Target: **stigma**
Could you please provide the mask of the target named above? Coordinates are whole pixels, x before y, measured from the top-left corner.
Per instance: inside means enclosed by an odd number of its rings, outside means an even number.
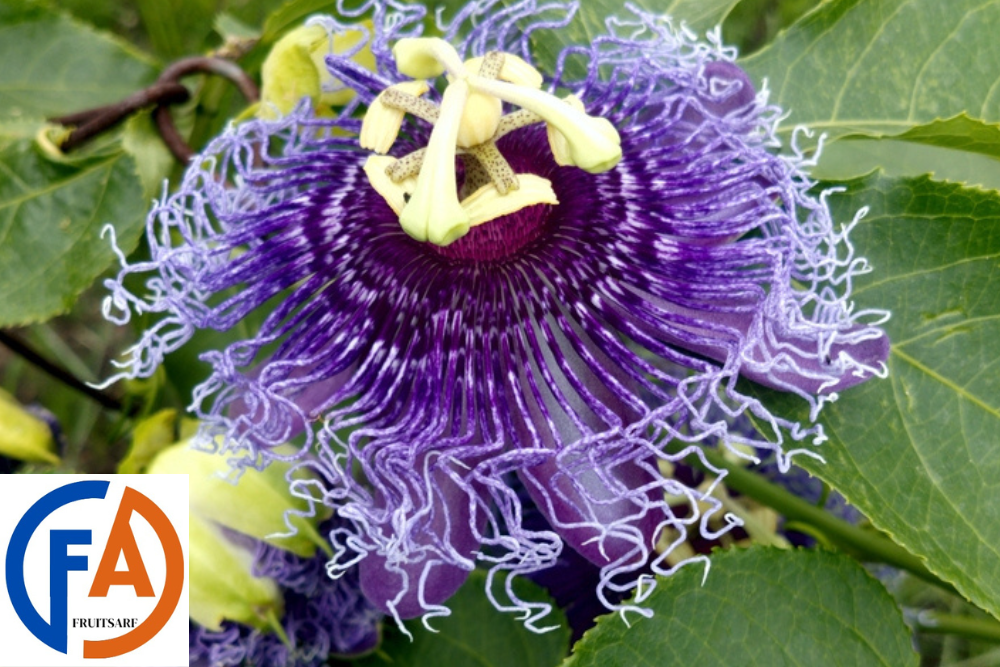
[[[358,143],[380,155],[371,155],[363,168],[370,183],[397,215],[403,229],[414,239],[445,247],[467,234],[474,227],[538,204],[559,205],[550,180],[528,173],[515,173],[496,145],[499,139],[513,130],[545,122],[549,145],[556,163],[598,173],[611,169],[621,160],[620,136],[607,119],[588,115],[581,101],[573,96],[563,99],[542,90],[542,76],[534,67],[511,53],[493,52],[463,61],[452,45],[438,38],[404,38],[392,48],[399,72],[414,79],[387,87],[369,106],[363,121]],[[427,146],[402,157],[387,157],[408,113],[433,125]],[[443,76],[447,78],[440,106],[422,97],[431,89],[430,80]],[[460,191],[456,169],[456,156],[463,160],[464,176]],[[520,108],[504,115],[503,102]]]

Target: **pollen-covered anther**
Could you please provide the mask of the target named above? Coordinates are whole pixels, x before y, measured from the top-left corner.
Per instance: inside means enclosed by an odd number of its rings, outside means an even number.
[[[622,154],[619,135],[611,123],[604,118],[591,116],[573,103],[569,103],[541,90],[535,90],[501,81],[487,79],[473,75],[468,77],[470,87],[474,92],[486,93],[535,113],[545,120],[548,126],[561,134],[565,142],[562,164],[576,166],[592,173],[599,173],[610,170],[620,161]]]
[[[570,166],[575,165],[573,149],[567,136],[551,124],[547,124],[547,135],[552,153],[556,163],[562,166]],[[611,123],[604,118],[587,116],[589,120],[589,131],[597,134],[604,138],[609,144],[620,146],[620,139],[617,132]],[[585,110],[582,100],[571,94],[562,100],[572,108],[584,114]]]
[[[395,92],[417,100],[430,89],[428,84],[422,80],[401,83],[391,86],[378,95],[369,108],[363,120],[359,140],[360,147],[382,154],[388,153],[399,133],[405,113],[410,110],[398,107],[400,95],[394,95]],[[386,103],[386,97],[397,103]]]
[[[394,158],[387,156],[370,155],[366,161],[363,168],[373,189],[378,192],[397,215],[401,214],[406,205],[408,197],[411,196],[417,185],[417,178],[413,176],[396,180],[390,176],[390,170],[398,161]]]
[[[398,183],[411,178],[415,180],[422,166],[424,157],[426,153],[426,148],[421,148],[393,161],[390,165],[386,167],[385,172],[394,182]]]
[[[495,143],[489,142],[472,148],[468,150],[486,172],[499,194],[504,195],[519,188],[519,181],[518,177],[500,152]]]

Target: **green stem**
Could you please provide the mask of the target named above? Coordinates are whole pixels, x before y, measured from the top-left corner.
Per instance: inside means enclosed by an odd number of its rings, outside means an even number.
[[[976,639],[1000,643],[1000,622],[988,617],[975,617],[931,611],[926,611],[919,614],[915,623],[915,628],[918,632],[941,634],[954,634]]]
[[[720,452],[706,449],[703,454],[712,466],[727,471],[724,482],[727,487],[775,509],[789,520],[808,524],[821,532],[833,543],[844,550],[858,555],[865,560],[885,563],[901,568],[926,581],[958,595],[955,588],[929,571],[920,559],[881,534],[855,526],[813,505],[740,465],[728,462]]]

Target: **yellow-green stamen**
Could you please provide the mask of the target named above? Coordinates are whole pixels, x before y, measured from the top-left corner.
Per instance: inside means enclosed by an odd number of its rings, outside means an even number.
[[[606,119],[591,116],[569,104],[545,92],[476,76],[470,76],[467,81],[474,91],[493,95],[507,102],[514,104],[537,114],[562,134],[568,145],[572,164],[592,173],[600,173],[614,167],[621,158],[620,137]]]
[[[381,92],[369,108],[362,125],[359,141],[361,147],[383,154],[389,150],[397,137],[401,127],[405,111],[390,102],[400,95],[405,95],[413,99],[417,99],[429,90],[427,83],[421,80],[397,84]]]
[[[577,98],[562,100],[541,90],[542,76],[530,64],[511,54],[492,52],[463,62],[453,47],[438,38],[408,38],[398,41],[393,50],[400,73],[420,79],[447,74],[448,81],[440,107],[420,97],[428,88],[422,80],[393,85],[376,98],[362,124],[361,146],[386,154],[400,131],[403,116],[406,112],[434,125],[427,147],[398,159],[372,156],[364,166],[370,182],[398,215],[403,229],[415,239],[445,246],[465,235],[471,227],[537,204],[559,205],[549,180],[530,174],[516,174],[497,147],[496,140],[513,130],[543,121],[548,125],[550,145],[558,165],[574,165],[595,174],[613,168],[621,158],[620,137],[608,120],[589,116]],[[456,155],[465,162],[465,180],[460,201],[455,166]],[[523,108],[503,116],[503,101]]]

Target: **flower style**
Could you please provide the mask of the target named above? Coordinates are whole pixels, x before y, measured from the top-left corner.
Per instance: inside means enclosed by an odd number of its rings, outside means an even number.
[[[774,156],[779,109],[768,106],[714,35],[706,44],[663,19],[632,8],[591,43],[565,48],[546,77],[537,74],[531,46],[570,22],[575,4],[472,2],[442,27],[443,40],[421,39],[425,9],[389,0],[373,0],[343,16],[372,15],[371,29],[314,18],[333,35],[360,29],[375,60],[374,72],[353,61],[361,45],[325,59],[334,80],[355,94],[333,118],[317,117],[307,102],[281,118],[235,125],[194,160],[179,190],[156,205],[147,222],[151,260],[125,266],[113,282],[106,312],[124,321],[132,310],[164,315],[138,342],[123,375],[144,376],[200,329],[228,330],[258,312],[264,319],[254,336],[202,355],[213,373],[196,391],[193,408],[234,451],[247,450],[248,462],[291,458],[314,470],[342,524],[331,532],[334,572],[358,566],[364,595],[396,619],[449,613],[442,605],[476,565],[490,569],[489,594],[497,608],[521,611],[531,627],[548,609],[491,582],[546,569],[567,545],[601,568],[597,595],[611,609],[639,611],[654,582],[646,574],[671,572],[667,557],[690,531],[713,537],[708,519],[720,502],[661,473],[661,463],[699,455],[701,443],[720,441],[737,451],[772,450],[784,468],[806,441],[822,441],[821,426],[786,420],[737,388],[738,377],[797,394],[817,412],[839,392],[882,372],[889,345],[872,312],[852,312],[851,279],[868,268],[833,222],[824,201],[811,195],[802,155]],[[526,526],[514,476],[553,529]],[[750,414],[769,437],[733,431],[730,422]],[[132,295],[123,285],[132,274],[149,274],[147,295]],[[687,497],[691,510],[675,514],[676,497]],[[276,447],[298,437],[297,455]],[[656,547],[667,527],[678,541]]]

